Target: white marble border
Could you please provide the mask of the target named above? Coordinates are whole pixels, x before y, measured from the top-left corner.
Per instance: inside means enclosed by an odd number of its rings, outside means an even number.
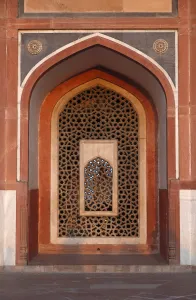
[[[67,30],[29,30],[25,31],[19,31],[18,46],[18,64],[19,62],[18,71],[18,93],[17,108],[18,114],[17,150],[17,180],[20,181],[20,145],[21,135],[20,120],[21,116],[20,112],[21,106],[21,98],[24,87],[27,81],[34,71],[42,64],[47,60],[63,50],[81,42],[92,38],[98,36],[114,42],[123,46],[131,50],[144,57],[156,66],[166,77],[173,91],[175,102],[175,125],[176,139],[175,143],[176,161],[176,179],[180,178],[179,177],[179,141],[178,118],[178,32],[175,30],[140,30],[95,30],[88,31],[90,30],[76,30],[78,31],[71,30],[65,31]],[[110,37],[103,34],[105,32],[174,32],[176,37],[175,39],[176,53],[176,70],[175,74],[176,82],[176,88],[171,78],[168,74],[155,60],[151,58],[147,55],[133,47],[127,44],[116,39]],[[93,33],[85,37],[81,38],[58,49],[38,62],[29,72],[24,79],[21,85],[19,80],[21,72],[20,68],[21,62],[20,50],[21,46],[21,34],[24,33],[43,33],[43,32],[47,33],[51,33],[80,32]]]
[[[16,257],[16,191],[12,190],[1,190],[0,193],[0,266],[11,266],[15,265]]]
[[[196,190],[180,190],[180,263],[183,265],[196,265]]]

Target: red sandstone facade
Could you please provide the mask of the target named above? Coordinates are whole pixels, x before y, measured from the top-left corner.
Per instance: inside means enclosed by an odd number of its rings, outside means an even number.
[[[195,156],[196,150],[195,127],[195,85],[194,81],[196,68],[194,53],[195,49],[196,4],[194,0],[178,0],[178,11],[170,15],[168,11],[161,15],[145,14],[132,17],[131,16],[115,15],[110,17],[89,15],[70,18],[67,14],[59,16],[52,14],[42,15],[38,12],[38,16],[35,20],[31,10],[29,15],[18,9],[18,0],[3,0],[0,4],[0,58],[1,62],[0,77],[0,87],[1,91],[0,108],[1,141],[0,152],[0,186],[1,194],[0,201],[6,201],[4,197],[6,191],[16,191],[16,224],[14,234],[15,238],[12,244],[14,253],[10,261],[5,258],[7,249],[6,238],[0,239],[0,261],[2,265],[10,264],[25,265],[39,254],[57,253],[95,254],[97,250],[97,245],[51,245],[50,240],[50,136],[50,126],[51,116],[55,105],[68,91],[89,81],[96,78],[104,79],[123,88],[137,97],[143,106],[147,117],[147,240],[145,245],[118,245],[114,247],[107,245],[100,245],[102,253],[109,252],[127,254],[139,253],[146,254],[159,253],[170,264],[196,264],[196,255],[191,251],[196,243],[194,236],[196,229],[194,222],[194,190],[196,190],[196,163]],[[39,124],[37,147],[39,156],[37,171],[39,179],[39,186],[34,186],[29,183],[29,177],[31,172],[29,148],[30,130],[30,121],[32,94],[46,74],[50,75],[50,70],[65,60],[96,47],[101,47],[116,54],[129,60],[144,68],[156,79],[161,87],[166,100],[166,130],[165,134],[166,142],[166,184],[159,186],[158,181],[159,174],[158,165],[158,130],[160,122],[155,102],[151,101],[152,95],[146,92],[144,87],[135,81],[130,82],[124,74],[119,75],[118,70],[105,68],[100,71],[96,62],[87,68],[69,75],[44,95],[38,118]],[[109,31],[123,32],[156,31],[157,36],[161,32],[174,32],[176,49],[175,66],[177,81],[173,84],[170,76],[166,70],[148,54],[141,55],[141,51],[131,46],[126,46],[125,42],[117,42],[115,38],[108,38],[103,35]],[[21,31],[23,35],[37,32],[36,40],[47,41],[45,34],[54,30],[59,33],[85,31],[93,34],[89,38],[78,40],[60,50],[52,50],[29,68],[24,81],[20,81],[22,67],[31,57],[29,52],[25,59],[22,55],[22,51],[26,51],[25,44],[19,43]],[[186,221],[183,216],[187,200],[187,223],[191,219],[189,227],[185,226]],[[191,246],[185,242],[186,235]],[[38,31],[44,34],[40,39]],[[5,220],[3,229],[6,233]],[[5,209],[3,215],[6,220]],[[166,60],[162,54],[161,59]]]

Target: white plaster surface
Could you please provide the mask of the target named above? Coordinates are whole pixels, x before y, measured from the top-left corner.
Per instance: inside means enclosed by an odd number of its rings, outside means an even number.
[[[1,189],[0,194],[0,265],[11,266],[11,265],[15,265],[16,251],[16,191],[12,190],[8,190],[2,191]]]
[[[180,193],[180,261],[182,265],[196,265],[196,190],[181,190]]]

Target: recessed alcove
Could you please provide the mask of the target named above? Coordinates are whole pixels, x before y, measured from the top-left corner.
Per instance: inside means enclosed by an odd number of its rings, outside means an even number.
[[[52,90],[64,81],[65,85],[70,80],[74,80],[74,76],[78,75],[82,77],[83,71],[93,69],[118,78],[127,84],[134,87],[148,98],[149,103],[153,108],[155,113],[157,124],[156,130],[157,134],[156,142],[154,145],[158,150],[158,155],[154,157],[157,167],[156,179],[157,183],[156,192],[158,194],[158,189],[167,189],[167,173],[166,160],[167,156],[166,145],[166,103],[165,94],[158,80],[144,67],[132,60],[125,57],[114,51],[105,48],[101,46],[94,46],[64,60],[60,63],[54,66],[43,75],[36,84],[32,92],[30,106],[29,141],[29,187],[32,192],[40,189],[38,182],[38,164],[39,166],[38,157],[39,126],[40,110],[46,101]],[[31,245],[38,245],[32,247],[32,257],[38,252],[48,251],[43,244],[39,242],[39,236],[43,234],[43,229],[37,228],[38,231],[30,234]],[[150,252],[159,253],[159,223],[158,195],[157,197],[157,208],[155,209],[156,221],[156,229],[153,236],[155,248],[152,251],[148,246],[144,247],[142,251],[148,253]],[[38,205],[38,200],[31,199],[32,212]],[[136,242],[133,238],[132,246],[130,251],[134,254]],[[51,251],[62,251],[60,245],[56,249],[51,245]],[[39,196],[39,203],[44,198]],[[145,241],[145,233],[141,240]],[[146,222],[144,216],[140,219]],[[44,233],[46,241],[48,235]],[[107,252],[105,246],[101,248]],[[115,65],[111,62],[117,61]],[[42,220],[41,214],[39,216],[40,220]],[[60,244],[65,243],[61,240]],[[38,239],[35,237],[37,233]]]

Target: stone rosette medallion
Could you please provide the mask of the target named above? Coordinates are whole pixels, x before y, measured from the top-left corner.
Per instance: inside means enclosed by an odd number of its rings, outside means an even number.
[[[163,54],[166,53],[169,47],[168,42],[166,40],[162,39],[159,39],[155,41],[153,45],[153,48],[155,52],[159,54]]]
[[[109,32],[107,31],[102,31],[101,33],[84,31],[79,32],[75,31],[65,31],[51,32],[49,31],[21,32],[21,50],[25,48],[25,51],[21,51],[21,80],[22,82],[33,67],[43,59],[46,59],[48,56],[69,46],[77,40],[78,41],[83,38],[91,38],[92,34],[96,35],[100,35],[107,40],[110,39],[114,39],[117,43],[121,42],[138,50],[157,62],[168,74],[175,85],[175,80],[176,68],[175,70],[176,47],[175,40],[176,32],[172,30],[171,32],[167,31],[133,31],[131,30],[126,32],[116,31]],[[161,57],[164,56],[164,59]]]
[[[42,51],[43,47],[42,43],[38,40],[30,40],[32,41],[28,42],[27,47],[28,52],[33,55],[37,55],[38,54]]]

